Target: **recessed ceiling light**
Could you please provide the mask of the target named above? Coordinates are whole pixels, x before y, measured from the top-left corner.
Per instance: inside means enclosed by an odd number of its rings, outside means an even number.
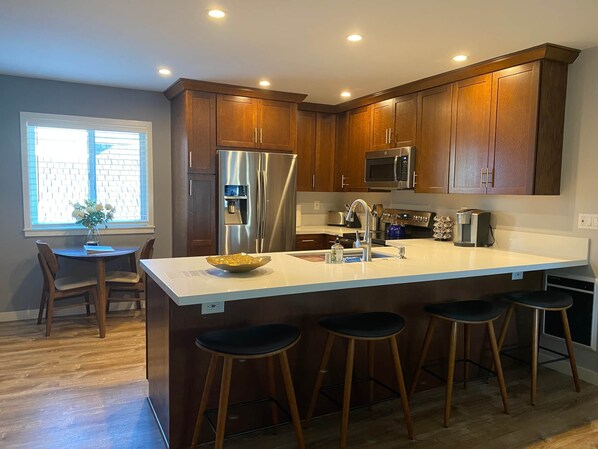
[[[348,91],[344,91],[340,93],[341,97],[346,98],[347,98],[351,97],[351,93]]]
[[[468,59],[467,55],[460,54],[453,57],[452,59],[457,62],[462,62],[467,60]]]
[[[170,76],[172,73],[170,69],[166,68],[160,68],[158,71],[158,73],[162,76]]]
[[[219,19],[225,17],[226,13],[225,11],[218,9],[211,9],[207,11],[207,13],[210,17]]]
[[[264,87],[268,87],[272,84],[269,81],[265,80],[261,80],[259,83],[260,86]]]
[[[347,36],[347,40],[351,41],[352,42],[357,42],[362,40],[363,38],[363,36],[359,34],[351,34]]]

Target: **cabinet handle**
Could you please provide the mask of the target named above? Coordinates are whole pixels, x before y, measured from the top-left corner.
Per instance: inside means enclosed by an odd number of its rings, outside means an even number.
[[[192,168],[192,153],[193,152],[189,151],[189,168]]]
[[[312,177],[312,190],[315,190],[315,174],[313,174]]]
[[[494,174],[494,170],[490,171],[489,172],[489,168],[486,168],[486,175],[487,173],[486,180],[487,184],[490,184],[492,188],[493,186],[494,188],[494,181],[495,177]],[[489,176],[491,176],[491,180],[489,180]]]
[[[264,129],[260,128],[259,135],[259,142],[260,144],[263,143],[263,130]]]
[[[301,239],[301,243],[306,243],[315,242],[315,239]]]
[[[349,186],[349,184],[345,182],[346,178],[347,180],[348,178],[344,176],[346,175],[341,175],[341,188],[343,188],[347,186]]]
[[[257,128],[258,127],[254,128],[254,140],[253,138],[254,143],[257,143]]]
[[[392,144],[393,142],[393,132],[392,128],[389,128],[389,142],[387,143]]]
[[[193,194],[193,187],[192,180],[189,180],[189,196],[192,196]]]
[[[413,173],[413,186],[414,188],[417,184],[417,174],[415,170]]]
[[[480,177],[480,188],[484,187],[485,182],[484,179],[484,175],[486,168],[481,168]]]
[[[389,128],[385,129],[385,144],[388,144],[388,129]]]

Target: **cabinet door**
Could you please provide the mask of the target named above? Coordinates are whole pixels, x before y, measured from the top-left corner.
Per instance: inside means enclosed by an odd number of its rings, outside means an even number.
[[[315,158],[316,136],[316,112],[299,111],[297,123],[297,146],[296,150],[297,158],[297,191],[313,191],[315,187]]]
[[[364,107],[349,111],[348,122],[348,130],[346,167],[348,187],[349,191],[366,191],[365,180],[365,152],[369,151],[371,139],[371,117],[369,107]]]
[[[418,122],[417,126],[418,132],[417,138],[418,146],[416,154],[416,174],[417,172],[415,191],[422,193],[447,193],[448,189],[449,167],[449,158],[451,139],[451,100],[452,85],[445,85],[426,90],[418,93]]]
[[[392,147],[416,146],[417,128],[417,93],[402,96],[395,99],[394,110],[394,126],[391,132]]]
[[[488,166],[488,156],[492,75],[488,74],[460,81],[454,84],[453,92],[452,120],[449,193],[485,193],[486,189],[484,172]]]
[[[492,80],[492,91],[490,137],[490,157],[489,166],[492,171],[488,188],[488,193],[499,194],[532,194],[534,185],[535,156],[540,72],[539,61],[510,68],[493,73]]]
[[[258,148],[258,127],[257,123],[258,115],[258,106],[259,100],[241,96],[237,96],[217,95],[217,145],[220,146],[240,148]]]
[[[331,114],[317,113],[316,130],[315,161],[315,190],[321,192],[330,192],[334,190],[333,182],[334,170],[335,152],[336,114]]]
[[[188,172],[193,173],[200,173],[215,174],[216,136],[216,95],[211,93],[197,92],[188,92],[185,93],[186,129],[186,133],[188,137]]]
[[[388,100],[376,103],[371,106],[372,132],[371,150],[385,149],[391,147],[390,135],[392,130],[394,119],[394,99]]]
[[[335,141],[336,145],[334,157],[334,174],[333,187],[335,192],[339,192],[348,191],[348,187],[346,178],[347,174],[347,164],[346,162],[347,156],[348,122],[349,112],[345,112],[337,115],[336,136]]]
[[[316,250],[323,249],[325,238],[325,234],[305,234],[301,235],[296,235],[295,250],[300,251]]]
[[[294,151],[296,147],[297,131],[297,104],[287,102],[268,100],[261,100],[259,110],[259,148],[268,150]]]
[[[187,239],[187,256],[199,256],[216,254],[216,243],[217,239],[216,230],[216,187],[214,175],[189,175],[189,189]]]

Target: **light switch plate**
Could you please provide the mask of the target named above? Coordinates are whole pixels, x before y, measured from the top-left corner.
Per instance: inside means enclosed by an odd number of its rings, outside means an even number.
[[[222,302],[203,303],[202,306],[201,311],[202,315],[206,314],[223,313],[224,311],[224,301],[220,301]]]
[[[598,214],[580,213],[578,217],[578,229],[598,229]]]
[[[320,210],[320,201],[316,200],[315,200],[313,204],[314,210],[316,211]]]

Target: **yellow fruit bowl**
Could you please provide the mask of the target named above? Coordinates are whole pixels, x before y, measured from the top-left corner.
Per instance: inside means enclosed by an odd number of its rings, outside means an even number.
[[[271,261],[271,256],[251,256],[245,253],[240,253],[238,254],[215,256],[210,256],[206,258],[208,263],[217,268],[234,273],[239,273],[248,272],[265,265]]]

